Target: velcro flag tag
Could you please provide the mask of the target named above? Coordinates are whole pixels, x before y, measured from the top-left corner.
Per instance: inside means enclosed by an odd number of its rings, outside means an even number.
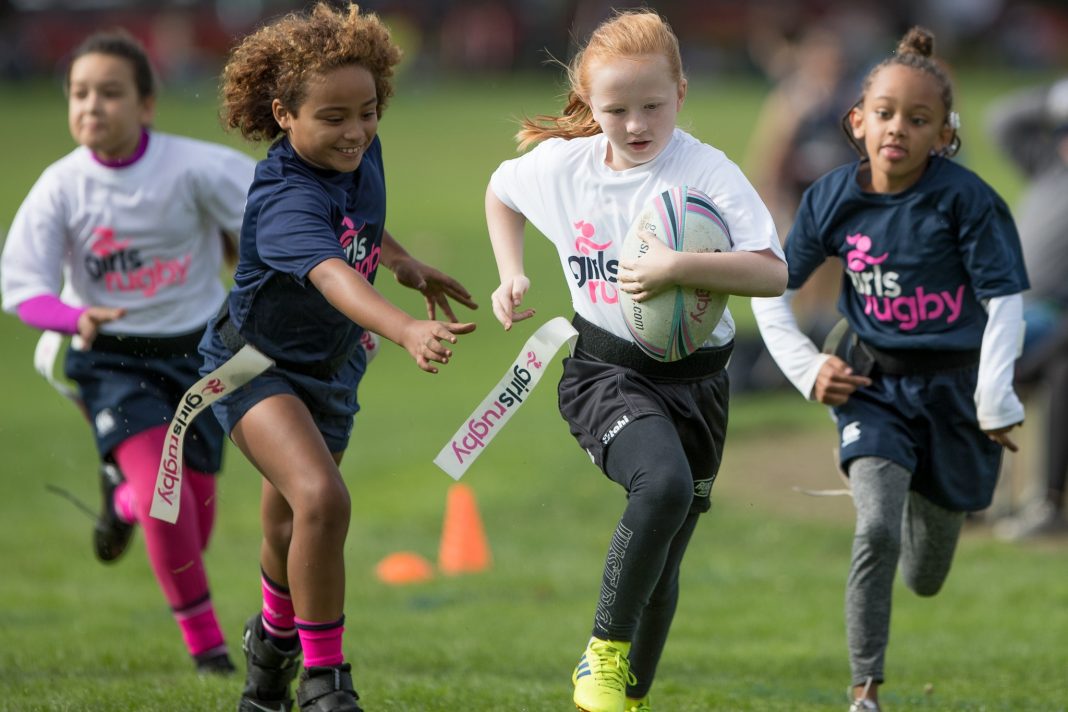
[[[564,317],[555,317],[544,324],[527,340],[518,355],[504,375],[435,458],[433,462],[454,479],[459,480],[476,458],[503,427],[541,379],[545,366],[565,342],[573,352],[578,333]]]
[[[151,517],[174,524],[178,519],[183,470],[183,451],[185,434],[193,420],[213,403],[251,380],[274,365],[273,361],[250,345],[245,345],[230,359],[213,371],[199,380],[184,394],[167,430],[150,512]]]

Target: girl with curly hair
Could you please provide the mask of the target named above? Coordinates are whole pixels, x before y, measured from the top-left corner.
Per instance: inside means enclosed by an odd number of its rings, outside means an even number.
[[[340,10],[321,2],[308,13],[292,13],[250,35],[235,48],[223,73],[224,122],[251,140],[274,141],[258,166],[249,193],[240,239],[235,284],[224,308],[200,343],[207,374],[248,342],[276,361],[275,366],[212,407],[225,430],[263,477],[261,515],[264,534],[260,554],[263,607],[248,620],[243,638],[248,674],[238,710],[291,709],[290,687],[303,654],[304,670],[295,696],[305,712],[356,712],[361,709],[342,650],[345,587],[344,548],[350,514],[350,496],[339,469],[358,408],[356,393],[367,363],[359,341],[367,329],[404,347],[422,370],[433,373],[451,358],[458,335],[472,332],[474,323],[458,324],[448,299],[476,308],[468,292],[455,280],[411,257],[385,230],[385,186],[378,123],[392,91],[391,75],[401,56],[382,21],[352,4]],[[425,295],[428,320],[415,319],[384,298],[372,285],[380,263],[392,271],[399,282]],[[439,306],[451,322],[434,319]]]

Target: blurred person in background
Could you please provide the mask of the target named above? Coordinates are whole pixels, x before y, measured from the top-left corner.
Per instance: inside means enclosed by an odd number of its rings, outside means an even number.
[[[1019,539],[1046,534],[1068,534],[1068,522],[1065,517],[1065,497],[1068,468],[1068,100],[1068,98],[1068,76],[1050,85],[1030,88],[1006,96],[991,108],[988,127],[992,138],[1028,181],[1015,213],[1031,287],[1024,295],[1024,317],[1026,325],[1023,354],[1016,368],[1018,387],[1045,401],[1040,482],[1030,501],[1026,501],[1016,515],[997,521],[994,531],[1000,538]]]
[[[746,153],[750,178],[772,214],[780,237],[787,235],[803,191],[814,181],[835,167],[852,161],[855,155],[841,138],[840,119],[854,101],[855,82],[849,71],[847,49],[838,34],[823,24],[813,24],[794,42],[779,36],[770,48],[768,38],[761,38],[759,57],[766,73],[776,79],[776,85],[762,104]],[[826,260],[798,292],[792,305],[801,328],[813,341],[820,344],[839,318],[835,305],[843,270],[836,260]],[[738,391],[771,387],[784,383],[781,374],[768,357],[762,341],[757,338],[748,343],[739,338],[738,349],[755,349],[760,356],[731,359],[732,388]]]
[[[225,295],[220,276],[223,260],[221,232],[237,238],[254,163],[249,156],[223,146],[152,131],[156,103],[156,76],[140,43],[121,30],[92,34],[75,49],[66,77],[70,130],[79,147],[46,169],[20,207],[11,226],[0,263],[3,307],[31,327],[74,336],[65,361],[65,374],[78,385],[77,398],[91,424],[100,458],[101,509],[92,535],[96,557],[110,563],[123,555],[137,525],[143,530],[148,559],[198,671],[225,674],[234,670],[212,603],[202,552],[207,548],[216,518],[216,474],[221,467],[223,432],[212,415],[194,421],[185,448],[186,486],[182,491],[182,514],[174,525],[148,516],[168,424],[187,388],[198,380],[200,336]]]

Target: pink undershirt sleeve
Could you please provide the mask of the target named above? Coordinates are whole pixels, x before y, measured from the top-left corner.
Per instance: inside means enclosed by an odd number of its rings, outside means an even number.
[[[16,310],[19,318],[27,325],[42,330],[49,330],[71,335],[76,334],[78,330],[77,325],[80,316],[88,307],[73,307],[63,302],[57,296],[50,294],[45,294],[25,300],[18,305]]]

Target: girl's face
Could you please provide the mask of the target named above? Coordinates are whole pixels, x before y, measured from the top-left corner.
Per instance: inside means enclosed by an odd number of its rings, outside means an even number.
[[[676,119],[685,98],[686,81],[677,82],[673,79],[668,60],[660,55],[647,55],[638,57],[609,59],[598,61],[590,69],[589,95],[586,99],[595,120],[608,140],[609,146],[605,163],[614,170],[624,170],[646,163],[659,155],[669,142],[676,124]]]
[[[155,101],[153,97],[140,97],[137,91],[133,66],[124,58],[108,54],[90,53],[77,58],[71,66],[69,76],[68,121],[71,134],[75,141],[91,150],[99,157],[112,160],[130,157],[136,150],[140,141],[142,128],[150,124],[154,114]]]
[[[863,143],[870,161],[870,184],[866,188],[879,193],[894,193],[903,191],[917,182],[925,170],[930,154],[945,147],[952,138],[952,131],[947,124],[946,113],[938,80],[923,71],[900,65],[888,65],[876,73],[860,105],[850,112],[850,121],[854,136]]]
[[[374,78],[369,69],[356,65],[345,65],[309,79],[304,101],[296,114],[288,112],[276,98],[272,106],[275,118],[282,129],[286,132],[295,151],[306,162],[317,167],[342,172],[354,172],[359,166],[365,151],[377,133],[378,119],[376,110],[378,102]]]

